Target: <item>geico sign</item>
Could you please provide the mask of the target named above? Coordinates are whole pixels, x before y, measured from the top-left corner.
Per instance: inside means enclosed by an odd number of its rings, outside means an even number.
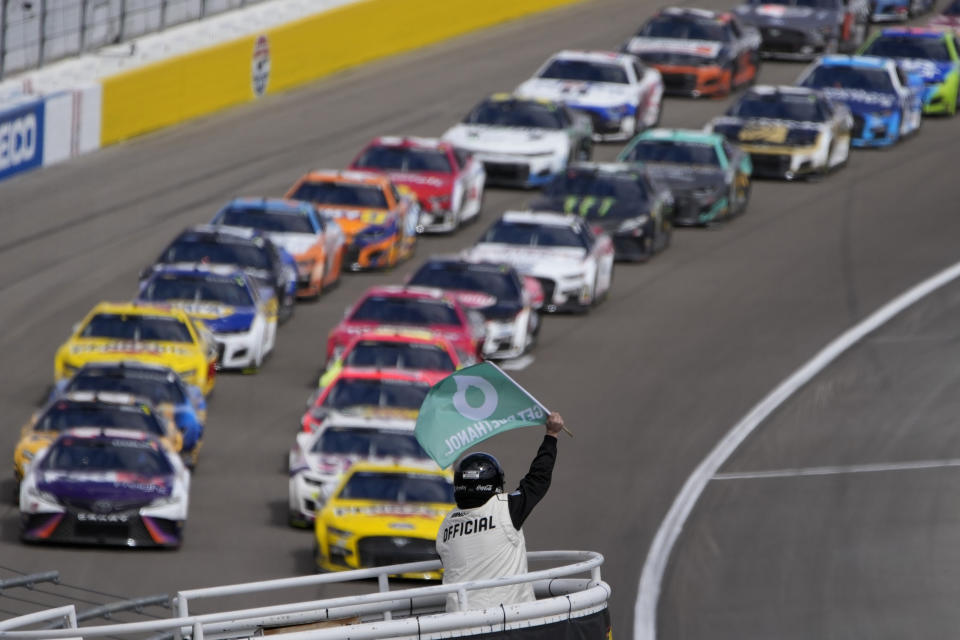
[[[34,113],[28,113],[16,119],[0,123],[0,171],[32,160],[36,154],[37,140],[37,121]]]

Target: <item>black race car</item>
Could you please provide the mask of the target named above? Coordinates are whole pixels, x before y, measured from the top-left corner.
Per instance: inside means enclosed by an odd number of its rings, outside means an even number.
[[[674,204],[673,197],[666,187],[651,180],[645,171],[633,165],[614,163],[581,163],[572,164],[543,188],[542,194],[529,205],[533,210],[575,213],[607,232],[613,238],[616,260],[646,260],[669,245],[673,226]]]

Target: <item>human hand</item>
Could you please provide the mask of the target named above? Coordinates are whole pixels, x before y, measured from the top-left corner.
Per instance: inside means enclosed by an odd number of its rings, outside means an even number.
[[[551,412],[548,416],[545,426],[547,434],[556,438],[561,431],[564,430],[564,421],[561,415],[557,412]]]

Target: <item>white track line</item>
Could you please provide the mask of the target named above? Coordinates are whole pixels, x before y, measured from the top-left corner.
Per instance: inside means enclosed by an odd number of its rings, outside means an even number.
[[[914,461],[895,463],[877,463],[842,466],[832,466],[788,469],[719,473],[713,476],[712,481],[733,480],[745,480],[775,478],[788,478],[869,473],[895,472],[960,467],[960,459],[945,459],[939,460]]]
[[[656,533],[641,572],[635,609],[634,640],[656,640],[656,614],[663,578],[669,557],[686,521],[704,489],[726,460],[760,423],[800,388],[858,341],[925,296],[956,279],[960,274],[959,262],[908,290],[835,339],[804,365],[792,374],[771,392],[733,427],[698,466],[682,487]]]

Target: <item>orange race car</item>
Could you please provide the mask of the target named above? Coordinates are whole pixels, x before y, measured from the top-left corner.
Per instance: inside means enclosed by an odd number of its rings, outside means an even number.
[[[646,64],[657,69],[661,73],[666,93],[694,96],[724,96],[741,86],[752,82],[757,76],[761,35],[755,28],[744,25],[731,12],[716,12],[690,8],[670,7],[661,10],[648,20],[632,38],[623,46],[623,50],[633,54]]]
[[[416,244],[420,209],[415,195],[406,188],[394,185],[388,177],[367,171],[312,171],[299,179],[287,193],[287,197],[314,203],[324,216],[337,222],[346,237],[346,250],[343,263],[346,268],[356,270],[391,267],[413,254]]]

